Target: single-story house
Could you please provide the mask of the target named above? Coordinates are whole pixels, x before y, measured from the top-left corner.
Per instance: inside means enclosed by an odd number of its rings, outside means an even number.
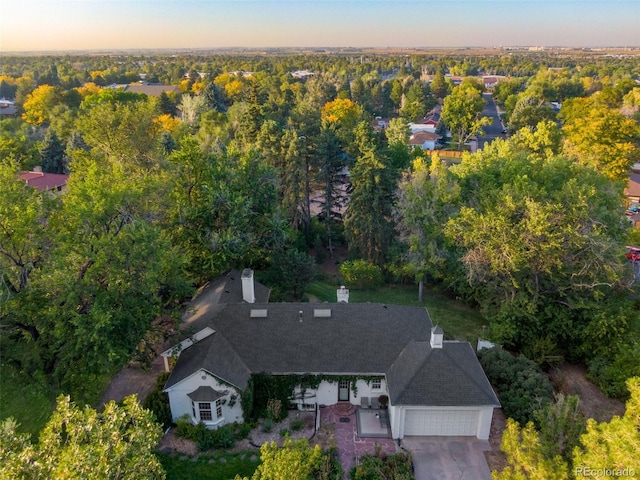
[[[634,171],[630,173],[628,181],[627,186],[624,191],[624,194],[627,198],[629,204],[640,203],[640,173]]]
[[[18,110],[13,100],[6,99],[4,98],[0,98],[0,118],[6,118],[16,116],[18,112]]]
[[[380,132],[384,130],[389,127],[390,122],[391,118],[376,117],[375,119],[371,121],[371,124],[375,132]]]
[[[65,190],[69,178],[69,174],[64,174],[44,173],[41,171],[41,167],[36,167],[35,171],[21,172],[18,176],[18,178],[23,181],[29,186],[35,188],[40,192],[48,191],[51,192],[61,192]]]
[[[179,94],[180,92],[179,87],[172,85],[152,84],[144,83],[140,83],[138,84],[113,84],[106,87],[106,88],[121,89],[128,92],[146,94],[144,95],[158,97],[163,93],[170,94],[170,93]]]
[[[409,143],[411,147],[418,147],[424,150],[434,150],[437,148],[439,141],[442,137],[441,135],[434,133],[426,131],[420,131],[415,133],[410,136]]]
[[[438,106],[432,110],[418,123],[409,123],[410,129],[412,134],[420,132],[428,132],[435,133],[437,129],[440,122],[441,115],[440,112],[441,108],[442,107]]]
[[[316,374],[322,377],[316,388],[294,389],[290,401],[299,409],[313,409],[342,402],[363,406],[376,405],[381,396],[386,396],[392,438],[399,439],[412,435],[473,436],[488,439],[494,407],[499,407],[499,402],[481,367],[469,342],[445,341],[441,327],[433,326],[426,308],[368,303],[364,304],[348,304],[348,289],[338,289],[340,303],[255,303],[256,286],[250,269],[242,273],[242,301],[205,309],[191,325],[193,334],[180,344],[162,353],[165,358],[178,357],[163,390],[168,393],[173,419],[186,415],[195,423],[203,422],[209,429],[244,419],[240,400],[242,392],[249,387],[251,374],[290,375]],[[240,285],[234,272],[234,286]]]

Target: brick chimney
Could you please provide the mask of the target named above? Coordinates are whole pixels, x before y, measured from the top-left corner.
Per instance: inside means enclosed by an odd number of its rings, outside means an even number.
[[[253,274],[253,270],[246,268],[248,269],[244,269],[241,275],[242,287],[243,300],[248,303],[256,303],[255,294]]]

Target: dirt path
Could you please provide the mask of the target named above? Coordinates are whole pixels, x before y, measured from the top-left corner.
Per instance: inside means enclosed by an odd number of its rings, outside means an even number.
[[[127,396],[134,394],[138,394],[138,401],[142,403],[151,390],[155,387],[158,374],[164,370],[164,365],[162,357],[157,356],[152,363],[151,369],[147,371],[143,370],[137,365],[133,365],[125,367],[113,377],[109,385],[101,398],[100,405],[101,406],[112,400],[119,402]]]
[[[592,418],[599,422],[609,422],[614,415],[623,416],[625,409],[624,404],[618,400],[608,398],[591,382],[587,378],[586,367],[567,364],[564,364],[550,372],[549,376],[557,391],[564,393],[566,395],[578,395],[580,399],[580,406],[583,413],[587,418]]]

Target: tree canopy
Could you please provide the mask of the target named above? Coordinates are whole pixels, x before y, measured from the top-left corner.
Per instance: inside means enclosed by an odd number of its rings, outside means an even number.
[[[162,429],[154,421],[152,413],[142,408],[134,396],[127,397],[120,407],[113,401],[104,406],[102,413],[88,407],[80,409],[66,396],[59,396],[56,409],[41,433],[38,444],[31,444],[27,435],[18,433],[16,422],[11,418],[4,420],[0,426],[0,460],[2,464],[3,478],[14,479],[57,479],[82,478],[99,480],[126,479],[165,479],[165,472],[152,450],[162,436]]]

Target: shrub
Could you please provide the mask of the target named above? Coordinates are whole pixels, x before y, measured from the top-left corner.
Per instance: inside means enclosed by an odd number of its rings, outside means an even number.
[[[236,424],[231,424],[220,427],[215,430],[208,430],[202,422],[194,426],[187,415],[185,415],[176,421],[177,427],[176,433],[179,437],[188,439],[196,442],[199,451],[205,451],[213,449],[226,449],[235,447],[235,438],[234,433],[236,429]]]
[[[266,418],[263,422],[262,428],[263,432],[268,433],[270,433],[273,429],[274,423],[272,419],[270,418]]]
[[[284,428],[279,431],[279,435],[282,437],[286,437],[289,436],[289,430],[285,428]]]
[[[313,478],[319,480],[334,480],[343,478],[343,472],[342,467],[339,461],[337,448],[334,446],[323,452],[322,458],[317,470],[313,472]]]
[[[143,407],[153,412],[158,422],[162,424],[164,429],[168,428],[172,423],[172,417],[169,402],[168,395],[162,391],[167,379],[169,375],[169,372],[163,372],[158,375],[156,382],[156,386],[147,396],[143,403]]]
[[[300,431],[304,425],[303,419],[299,418],[295,418],[290,422],[290,426],[291,430],[296,431]]]
[[[176,420],[176,435],[182,438],[197,441],[199,435],[198,430],[200,427],[204,428],[204,425],[193,425],[190,418],[187,413]]]
[[[596,357],[589,363],[589,376],[607,396],[625,400],[629,398],[629,393],[626,386],[626,380],[634,376],[640,376],[640,343],[630,343],[619,348],[618,352],[614,355],[610,354],[603,354]]]
[[[360,458],[360,464],[351,470],[349,476],[350,480],[377,480],[381,478],[387,478],[401,480],[408,480],[413,479],[411,456],[403,452],[388,456],[376,455],[365,455]]]
[[[383,277],[381,269],[377,266],[364,260],[355,260],[351,261],[346,261],[340,265],[339,270],[347,285],[353,285],[357,288],[370,288],[381,285],[383,282]]]
[[[246,439],[249,435],[252,429],[256,427],[256,424],[248,421],[237,425],[236,432],[236,439],[239,440]]]
[[[497,390],[505,415],[514,419],[522,425],[534,420],[533,412],[542,408],[551,400],[553,393],[553,387],[536,363],[521,355],[516,357],[499,348],[483,349],[479,354],[481,364],[490,382]]]
[[[273,420],[277,420],[281,418],[282,410],[282,401],[278,399],[270,399],[267,404],[267,418]]]

